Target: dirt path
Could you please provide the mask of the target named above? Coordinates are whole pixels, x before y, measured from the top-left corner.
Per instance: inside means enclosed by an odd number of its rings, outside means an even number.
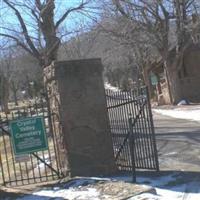
[[[156,134],[158,153],[159,157],[160,167],[162,170],[195,171],[200,171],[200,123],[181,119],[177,119],[170,117],[158,114],[154,112],[153,115]]]

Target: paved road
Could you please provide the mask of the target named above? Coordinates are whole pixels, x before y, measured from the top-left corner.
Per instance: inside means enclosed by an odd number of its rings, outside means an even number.
[[[158,152],[159,158],[160,168],[163,170],[167,170],[200,171],[200,123],[181,119],[177,119],[170,117],[158,114],[153,111],[154,122],[156,134]]]

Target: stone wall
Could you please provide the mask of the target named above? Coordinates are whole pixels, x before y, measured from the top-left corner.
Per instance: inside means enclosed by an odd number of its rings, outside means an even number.
[[[105,94],[102,76],[102,65],[100,59],[89,59],[87,60],[80,60],[57,62],[55,64],[48,67],[45,74],[50,74],[46,79],[48,87],[48,95],[50,99],[51,108],[53,112],[58,113],[62,125],[64,141],[67,152],[67,158],[69,165],[71,176],[95,176],[112,174],[116,169],[113,152],[109,123],[107,113]]]
[[[200,51],[199,47],[191,48],[186,51],[183,62],[184,72],[182,75],[180,80],[181,84],[181,90],[183,98],[193,102],[200,102],[200,87],[199,89],[200,83]]]
[[[161,85],[161,92],[162,90],[161,94],[158,94],[158,101],[158,105],[164,105],[168,104],[166,105],[170,104],[170,100],[169,91],[167,85],[167,83],[165,82],[159,85]],[[158,89],[157,92],[158,93]]]
[[[200,76],[192,76],[194,77],[189,77],[182,79],[181,80],[181,90],[183,98],[184,99],[186,99],[190,101],[190,102],[199,103],[200,101]]]

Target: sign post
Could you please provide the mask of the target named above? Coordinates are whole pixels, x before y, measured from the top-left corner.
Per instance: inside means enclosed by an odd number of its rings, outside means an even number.
[[[10,127],[12,138],[12,142],[15,155],[26,154],[39,151],[45,150],[49,147],[48,146],[46,135],[46,131],[44,123],[44,118],[40,116],[36,116],[38,117],[31,117],[19,120],[15,120],[11,121],[9,125]]]

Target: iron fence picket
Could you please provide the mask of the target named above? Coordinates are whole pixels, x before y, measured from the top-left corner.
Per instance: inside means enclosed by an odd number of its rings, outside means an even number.
[[[108,112],[111,130],[113,145],[114,152],[116,163],[119,169],[122,170],[144,169],[153,170],[158,170],[159,166],[157,152],[153,122],[148,91],[146,87],[140,87],[142,88],[132,91],[124,92],[119,90],[115,92],[108,89],[106,91],[107,108]]]
[[[9,186],[18,186],[28,184],[36,183],[45,181],[58,179],[64,176],[65,172],[68,169],[61,168],[61,165],[59,161],[59,153],[56,148],[57,142],[57,138],[56,133],[58,136],[61,132],[54,133],[53,129],[54,123],[52,114],[47,106],[46,100],[44,99],[38,101],[32,102],[28,105],[23,107],[17,107],[11,109],[9,114],[5,113],[4,117],[0,115],[0,127],[1,131],[0,142],[0,158],[1,156],[0,164],[1,176],[2,178],[0,183]],[[12,120],[21,119],[25,117],[30,117],[33,116],[43,116],[45,123],[45,127],[47,131],[47,137],[49,142],[49,146],[47,150],[37,152],[28,154],[28,161],[20,161],[16,162],[16,159],[13,151],[10,132],[9,127],[9,121]],[[52,125],[52,129],[50,128]]]

